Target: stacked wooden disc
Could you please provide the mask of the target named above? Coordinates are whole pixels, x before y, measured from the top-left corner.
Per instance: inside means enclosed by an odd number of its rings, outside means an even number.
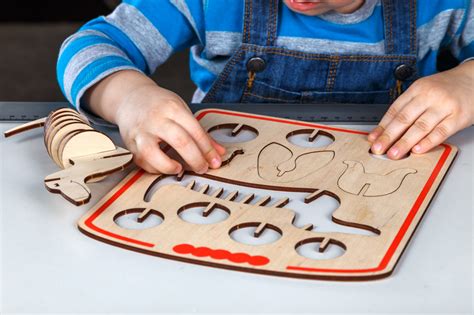
[[[44,143],[47,151],[51,158],[62,170],[46,176],[44,180],[46,189],[51,192],[60,194],[66,199],[76,205],[87,203],[90,199],[91,193],[87,184],[91,182],[98,182],[110,174],[122,170],[132,162],[133,156],[127,149],[116,147],[112,140],[105,134],[92,128],[87,119],[74,110],[66,107],[52,112],[46,117],[25,123],[4,132],[6,138],[25,131],[40,127],[44,127]]]
[[[73,109],[65,108],[51,112],[47,118],[44,125],[44,143],[48,153],[55,163],[63,169],[71,166],[70,158],[108,151],[115,150],[116,148],[112,140],[102,132],[93,129],[87,120]]]

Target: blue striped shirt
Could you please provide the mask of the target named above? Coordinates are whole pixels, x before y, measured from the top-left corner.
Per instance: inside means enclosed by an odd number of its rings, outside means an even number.
[[[104,77],[121,70],[132,69],[149,75],[170,57],[173,53],[190,47],[190,66],[192,79],[198,87],[193,101],[199,102],[214,82],[228,60],[241,44],[241,35],[243,22],[244,0],[125,0],[109,15],[91,20],[62,44],[57,65],[57,76],[60,87],[70,103],[79,108],[81,98],[86,90]],[[342,54],[384,54],[384,30],[381,0],[366,0],[362,8],[351,14],[326,13],[320,16],[308,16],[296,13],[284,5],[280,5],[276,45],[289,49],[313,53]],[[473,0],[418,0],[417,25],[419,73],[423,76],[435,73],[437,55],[441,49],[448,49],[461,61],[474,57],[474,29]]]

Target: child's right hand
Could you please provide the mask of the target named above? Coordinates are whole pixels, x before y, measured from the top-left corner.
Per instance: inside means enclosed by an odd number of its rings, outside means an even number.
[[[175,160],[171,159],[162,149],[159,144],[166,141],[182,158],[195,173],[204,174],[210,168],[218,168],[221,164],[221,155],[225,153],[225,149],[211,138],[198,122],[186,104],[177,94],[156,85],[146,85],[135,90],[129,94],[122,104],[117,114],[117,123],[126,146],[134,155],[135,163],[148,172],[155,173],[175,174],[180,172],[183,166]]]
[[[126,146],[134,155],[134,162],[149,173],[177,174],[183,169],[183,165],[168,156],[162,149],[159,144],[164,142],[170,145],[175,150],[194,172],[201,174],[206,172],[210,168],[216,168],[220,167],[225,148],[212,139],[197,121],[184,101],[176,94],[158,86],[148,78],[136,71],[121,71],[106,78],[93,87],[86,96],[90,108],[97,114],[119,126],[121,136]]]

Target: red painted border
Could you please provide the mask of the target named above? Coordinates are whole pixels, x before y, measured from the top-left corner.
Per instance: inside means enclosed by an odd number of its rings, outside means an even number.
[[[128,242],[139,245],[147,247],[154,247],[154,244],[149,243],[122,236],[123,235],[116,234],[103,229],[93,224],[93,221],[103,212],[117,199],[141,177],[145,172],[142,170],[140,170],[117,191],[85,221],[85,225],[95,231],[108,236]]]
[[[364,269],[325,269],[311,268],[296,266],[287,266],[287,270],[294,270],[314,272],[336,272],[353,273],[372,272],[381,271],[385,269],[389,263],[392,257],[406,233],[426,197],[449,155],[452,149],[449,145],[441,144],[445,149],[429,178],[425,184],[420,194],[413,205],[409,213],[385,255],[378,266],[374,268]]]
[[[342,132],[355,134],[368,135],[368,133],[366,132],[354,130],[340,128],[332,127],[324,125],[320,125],[312,123],[308,123],[295,121],[290,121],[283,119],[272,117],[265,117],[257,116],[249,114],[232,112],[233,113],[218,110],[214,109],[210,109],[212,110],[207,110],[200,112],[196,119],[199,120],[203,118],[206,115],[210,113],[223,114],[229,115],[246,118],[265,120],[274,122],[299,125],[306,127],[317,127],[321,129],[336,131],[340,131]]]
[[[377,267],[365,269],[323,269],[295,266],[287,266],[287,270],[292,270],[312,272],[347,273],[364,273],[380,271],[386,268],[410,226],[445,163],[453,148],[446,144],[440,144],[445,148],[440,158],[411,209],[408,215],[380,263]],[[147,247],[154,247],[154,244],[149,243],[138,240],[125,237],[102,229],[94,225],[93,221],[140,178],[145,172],[141,169],[121,187],[101,206],[85,221],[85,225],[91,229],[102,234],[127,242]],[[296,121],[289,121],[277,118],[256,116],[250,114],[229,112],[211,109],[200,112],[196,119],[200,120],[206,115],[212,113],[255,119],[265,120],[308,127],[317,127],[322,129],[349,133],[356,134],[367,135],[367,132],[352,130]]]
[[[233,253],[223,249],[212,249],[208,247],[196,247],[190,244],[182,243],[184,244],[179,244],[173,247],[173,249],[176,253],[185,255],[186,254],[190,254],[197,257],[209,257],[213,259],[220,260],[225,259],[235,263],[247,263],[253,266],[260,266],[268,264],[270,261],[267,257],[258,255],[257,256],[253,256],[246,253],[240,252]]]

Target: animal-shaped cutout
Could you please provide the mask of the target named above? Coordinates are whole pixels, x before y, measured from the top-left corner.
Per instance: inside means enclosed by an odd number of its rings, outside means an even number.
[[[226,153],[222,157],[222,161],[221,166],[224,166],[228,164],[238,156],[244,154],[244,150],[242,148],[233,146],[231,147],[227,147],[226,149]]]
[[[103,133],[92,128],[87,119],[71,108],[62,108],[52,112],[46,117],[16,127],[5,132],[5,138],[28,130],[44,126],[44,142],[47,152],[55,163],[63,170],[50,175],[45,178],[45,187],[51,192],[60,194],[67,200],[76,205],[80,205],[89,201],[91,195],[86,183],[100,181],[109,174],[123,169],[131,163],[133,156],[129,151],[116,146],[110,138]]]
[[[106,175],[123,169],[131,163],[133,156],[130,152],[122,148],[113,151],[73,158],[69,159],[72,166],[58,172],[48,175],[44,181],[48,191],[61,194],[67,200],[76,205],[80,205],[88,202],[91,196],[91,192],[86,183],[96,178],[102,178]]]
[[[399,189],[405,179],[408,175],[418,173],[415,169],[408,168],[396,169],[385,174],[367,173],[362,163],[357,161],[344,161],[343,163],[347,166],[345,171],[340,177],[338,181],[338,186],[344,191],[354,195],[361,195],[367,197],[374,197],[387,195],[393,193]]]
[[[300,155],[296,155],[287,147],[279,143],[273,142],[262,148],[258,156],[257,167],[259,176],[264,179],[269,181],[286,183],[293,182],[311,174],[322,168],[332,161],[335,154],[333,151],[325,150],[306,152]]]
[[[456,153],[456,147],[444,144],[423,155],[400,162],[389,161],[381,162],[367,156],[369,143],[364,132],[276,118],[210,109],[196,114],[198,120],[206,130],[229,126],[227,152],[223,159],[224,167],[210,170],[199,177],[218,181],[216,186],[200,185],[164,185],[153,192],[150,188],[155,181],[170,178],[159,174],[149,174],[141,170],[133,171],[78,222],[80,229],[96,239],[140,252],[176,260],[250,272],[317,279],[350,280],[381,278],[390,275],[406,246]],[[114,146],[105,136],[91,130],[87,122],[75,112],[66,109],[52,113],[47,119],[41,119],[6,132],[7,136],[31,128],[45,125],[45,146],[55,162],[64,170],[46,178],[45,183],[49,190],[63,194],[71,201],[86,202],[91,194],[86,184],[128,164],[132,157],[128,151]],[[312,142],[322,128],[334,142],[321,149],[290,142],[292,136],[308,135],[308,142]],[[304,202],[312,210],[321,212],[317,220],[308,220],[317,216],[297,216],[303,208],[290,201],[288,192],[298,193],[298,203]],[[251,190],[241,194],[234,189],[225,189],[218,182],[272,191],[278,195],[255,195]],[[322,201],[325,195],[337,200],[339,205],[335,211],[324,212],[314,201]],[[239,130],[251,130],[257,138],[237,141]],[[95,141],[100,148],[89,154],[80,148],[93,146],[84,137]],[[252,233],[250,240],[238,237],[239,232]],[[320,217],[330,220],[335,224],[321,224]],[[122,219],[135,220],[132,225],[123,224]],[[355,229],[363,229],[373,233],[356,233]],[[401,163],[411,168],[395,169]],[[271,231],[277,237],[264,239]],[[365,162],[351,161],[356,156]],[[333,229],[344,224],[348,229]],[[364,166],[373,173],[366,172]]]
[[[186,184],[195,174],[189,170],[179,176],[184,181],[178,186],[173,176],[149,174],[140,169],[131,173],[80,220],[79,226],[86,234],[104,242],[169,259],[249,272],[316,279],[350,280],[382,278],[391,274],[405,247],[455,154],[456,148],[445,145],[418,157],[412,157],[402,162],[371,160],[368,151],[370,146],[364,132],[264,116],[210,109],[195,114],[197,119],[206,131],[226,129],[224,143],[228,152],[223,158],[224,166],[199,175],[201,179],[214,181],[216,185]],[[298,142],[308,135],[308,143],[321,130],[331,135],[332,143],[318,148]],[[120,213],[140,210],[132,219],[137,220],[135,228],[129,229],[115,220]],[[325,213],[315,200],[322,202],[326,195],[338,200],[338,206]],[[153,226],[140,224],[153,209],[160,211]],[[256,137],[237,141],[239,130],[251,129]],[[376,198],[363,197],[395,190],[402,184],[400,191]],[[352,190],[349,186],[355,186],[355,195],[341,191],[341,184],[343,189]],[[350,172],[359,168],[360,174],[351,179]],[[400,164],[407,165],[411,169],[397,170]],[[322,217],[335,224],[322,224]],[[239,185],[239,195],[236,188],[223,185]],[[415,169],[418,174],[406,178]],[[299,216],[307,208],[311,213]],[[350,160],[363,161],[363,166]],[[340,178],[346,171],[348,178]],[[369,231],[364,234],[354,229]],[[263,190],[259,195],[254,189]],[[302,138],[289,139],[294,135]],[[349,227],[342,230],[341,225]]]
[[[180,258],[192,259],[196,263],[206,262],[220,266],[237,266],[243,268],[251,266],[259,268],[271,263],[271,251],[284,250],[293,261],[308,262],[305,256],[300,254],[295,248],[312,240],[311,224],[300,227],[294,226],[295,212],[285,207],[290,200],[286,197],[275,199],[270,196],[258,196],[253,193],[247,194],[204,184],[197,186],[195,180],[174,184],[158,184],[167,177],[163,177],[152,182],[147,189],[147,199],[131,205],[132,200],[121,200],[107,221],[112,220],[120,227],[120,232],[128,229],[118,223],[117,219],[125,214],[135,212],[137,223],[142,223],[153,212],[161,218],[158,226],[137,228],[136,223],[132,228],[135,237],[144,239],[153,234],[155,239],[161,239],[167,234],[167,242],[162,242],[156,249],[159,253]],[[321,243],[319,252],[324,254],[329,244],[336,242],[345,248],[344,243],[337,239],[338,233],[329,233],[321,234],[315,233]],[[235,235],[238,231],[252,227],[253,241],[248,243],[248,238]],[[181,214],[195,208],[201,208],[195,215],[202,218],[190,220]],[[267,243],[263,235],[274,230],[279,236]],[[208,218],[218,211],[227,213],[216,221],[209,222]],[[281,239],[290,241],[285,245],[278,243]],[[280,260],[279,265],[284,268],[286,263]],[[86,224],[80,227],[86,229],[90,227]],[[178,192],[179,198],[173,195]],[[122,210],[123,205],[128,210]],[[322,254],[320,259],[326,259]],[[154,185],[159,186],[155,191]],[[191,226],[193,233],[189,233]],[[257,257],[261,259],[251,259]]]

